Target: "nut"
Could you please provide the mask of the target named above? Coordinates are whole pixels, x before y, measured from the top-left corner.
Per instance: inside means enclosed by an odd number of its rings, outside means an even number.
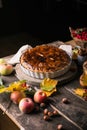
[[[50,112],[49,110],[48,115],[50,117],[54,116],[53,115],[53,112]]]
[[[44,115],[43,119],[44,117],[44,121],[45,119],[46,121],[50,120],[50,117],[48,115]]]
[[[45,108],[46,104],[45,103],[41,103],[40,106],[41,108]]]
[[[54,110],[53,113],[54,116],[58,115],[58,111]]]
[[[57,126],[57,130],[61,130],[63,128],[62,124],[58,124]]]
[[[62,101],[62,102],[66,104],[69,103],[68,99],[67,98],[63,98]]]
[[[48,113],[48,109],[44,109],[44,114],[47,115]]]

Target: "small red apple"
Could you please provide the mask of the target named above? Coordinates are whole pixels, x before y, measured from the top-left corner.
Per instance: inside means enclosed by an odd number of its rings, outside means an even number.
[[[34,97],[34,101],[37,103],[41,103],[45,101],[47,97],[46,93],[41,90],[39,90],[35,92]]]
[[[0,74],[3,75],[8,75],[12,73],[13,71],[13,66],[10,64],[0,64]]]
[[[13,91],[10,96],[10,99],[14,102],[12,103],[19,104],[20,100],[25,97],[26,97],[25,93],[20,91]]]
[[[29,113],[33,111],[34,107],[34,103],[32,99],[28,97],[21,99],[21,101],[19,103],[19,110],[24,113]]]

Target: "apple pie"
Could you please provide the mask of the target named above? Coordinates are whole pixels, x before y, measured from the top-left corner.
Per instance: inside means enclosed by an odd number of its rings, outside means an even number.
[[[46,78],[54,78],[64,74],[65,73],[69,70],[71,63],[71,59],[69,55],[64,50],[59,48],[55,46],[49,45],[45,45],[46,44],[42,45],[39,45],[33,48],[29,49],[28,49],[21,55],[20,59],[20,63],[22,71],[32,77],[41,79]]]

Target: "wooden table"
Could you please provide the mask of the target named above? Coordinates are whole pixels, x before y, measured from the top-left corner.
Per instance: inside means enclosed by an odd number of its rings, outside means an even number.
[[[60,116],[52,117],[50,121],[45,121],[43,118],[43,110],[37,113],[23,114],[20,111],[17,105],[11,103],[9,108],[8,106],[10,101],[9,98],[8,94],[3,93],[3,94],[0,95],[0,106],[1,110],[3,110],[8,117],[17,125],[19,129],[24,130],[34,130],[32,129],[39,130],[49,130],[47,129],[53,130],[57,130],[57,126],[58,124],[62,124],[64,130],[87,130],[87,101],[86,101],[78,96],[74,94],[73,89],[78,88],[76,87],[80,86],[79,81],[79,75],[77,74],[75,78],[69,82],[65,84],[59,86],[57,85],[58,92],[50,98],[51,102],[51,104],[49,103],[50,104],[46,107],[50,110],[54,110],[54,109],[58,111]],[[18,79],[15,75],[16,74],[13,74],[9,76],[1,76],[1,77],[3,80],[5,85],[7,85],[12,82],[15,81],[19,80]],[[69,101],[69,103],[67,104],[63,103],[62,100],[65,96]],[[10,58],[10,56],[6,58]]]

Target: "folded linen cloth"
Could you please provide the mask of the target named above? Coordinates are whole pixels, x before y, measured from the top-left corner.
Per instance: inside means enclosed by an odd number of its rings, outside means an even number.
[[[8,62],[9,63],[13,65],[18,64],[16,63],[20,63],[20,57],[23,52],[27,49],[30,48],[30,49],[33,48],[29,45],[25,45],[21,47],[17,52]],[[58,47],[66,51],[67,53],[70,57],[72,60],[72,46],[70,45],[61,45]]]
[[[59,49],[60,48],[63,49],[65,52],[66,50],[66,52],[70,57],[72,60],[72,54],[73,54],[72,50],[72,46],[70,45],[60,45]]]
[[[8,63],[13,65],[19,63],[20,63],[20,57],[21,55],[26,49],[31,48],[33,48],[29,45],[23,45],[17,52],[8,62]]]

